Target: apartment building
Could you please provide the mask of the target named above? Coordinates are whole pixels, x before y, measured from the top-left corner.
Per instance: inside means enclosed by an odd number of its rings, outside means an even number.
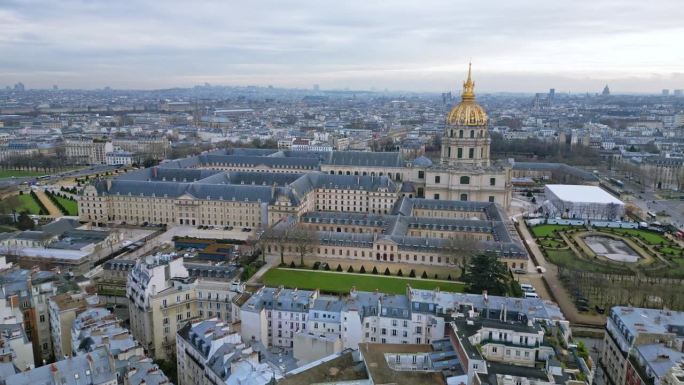
[[[165,136],[143,136],[141,137],[134,137],[116,138],[112,139],[113,146],[118,147],[125,151],[140,155],[142,158],[165,159],[170,149],[170,142]],[[113,148],[109,152],[112,152]]]
[[[20,370],[28,370],[34,366],[34,356],[31,342],[25,332],[23,314],[20,308],[14,306],[3,297],[0,297],[0,366],[5,363],[9,364],[13,371],[15,367]],[[0,367],[0,375],[3,373]]]
[[[652,181],[652,187],[656,189],[666,189],[678,191],[684,191],[684,157],[674,158],[676,157],[652,157],[644,159],[642,164],[639,166]]]
[[[131,332],[150,355],[158,359],[166,358],[174,352],[176,332],[189,321],[214,317],[219,319],[230,320],[231,314],[231,299],[237,293],[235,284],[231,282],[238,272],[235,268],[229,276],[191,277],[183,262],[183,258],[175,255],[155,255],[139,260],[129,273],[126,290],[129,301],[129,308]]]
[[[611,309],[606,325],[603,350],[600,357],[605,383],[617,385],[635,385],[648,384],[659,385],[663,379],[670,376],[670,369],[680,365],[684,357],[684,312],[666,310],[626,307],[617,306]]]
[[[243,304],[240,311],[241,329],[241,336],[244,341],[259,341],[269,347],[280,347],[293,348],[295,340],[295,332],[307,330],[307,318],[314,301],[320,294],[316,291],[312,291],[292,289],[263,287]]]
[[[76,355],[87,354],[101,347],[107,347],[114,358],[119,361],[127,361],[132,358],[138,356],[144,356],[144,350],[133,337],[128,330],[122,326],[122,321],[108,310],[101,307],[94,307],[86,310],[79,314],[74,320],[71,333],[72,339],[71,341],[72,351]]]
[[[9,264],[1,263],[0,264],[6,266],[6,270],[0,267],[0,296],[11,306],[21,311],[25,332],[33,347],[34,361],[39,365],[53,360],[53,350],[49,319],[48,299],[56,294],[59,286],[64,284],[58,275],[53,272],[22,269]],[[5,257],[0,257],[0,262],[5,260]]]
[[[536,353],[525,356],[523,345],[535,350],[540,347],[540,329],[523,325],[520,320],[535,322],[552,322],[558,324],[564,339],[570,336],[569,324],[555,304],[541,299],[523,299],[422,290],[408,288],[406,295],[392,295],[352,290],[347,297],[322,296],[317,292],[311,291],[263,287],[240,305],[241,335],[244,341],[259,341],[268,347],[279,347],[292,350],[294,356],[301,365],[347,349],[357,349],[360,343],[397,344],[428,344],[445,338],[446,325],[455,317],[476,317],[483,315],[491,319],[503,318],[509,321],[518,320],[519,325],[510,326],[505,337],[488,338],[493,326],[486,322],[479,325],[472,335],[490,349],[492,360],[496,359],[495,354],[505,352],[496,345],[504,345],[508,341],[521,344],[520,356],[515,352],[511,353],[521,365],[529,364],[531,357],[539,357]],[[496,325],[503,329],[507,325]]]
[[[111,142],[105,140],[89,138],[67,138],[64,142],[65,154],[67,158],[71,163],[84,165],[101,164],[106,164],[106,154],[113,151],[114,148]]]
[[[240,333],[232,330],[228,324],[216,318],[186,324],[179,330],[176,340],[176,354],[179,377],[179,385],[200,385],[233,384],[264,385],[272,383],[271,381],[281,379],[283,370],[277,365],[283,365],[283,362],[272,362],[268,361],[271,355],[259,342],[243,342]]]
[[[63,293],[48,299],[50,332],[52,339],[52,343],[55,359],[60,360],[72,355],[72,326],[78,315],[86,310],[89,306],[93,306],[97,304],[97,298],[89,298],[85,295],[80,293],[76,294],[72,293]]]

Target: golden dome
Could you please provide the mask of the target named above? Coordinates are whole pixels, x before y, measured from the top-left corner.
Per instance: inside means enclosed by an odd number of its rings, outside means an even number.
[[[451,125],[468,126],[483,126],[487,124],[488,117],[484,110],[475,100],[474,87],[474,83],[471,78],[471,66],[469,65],[468,79],[463,83],[462,101],[450,111],[447,117],[447,124]]]

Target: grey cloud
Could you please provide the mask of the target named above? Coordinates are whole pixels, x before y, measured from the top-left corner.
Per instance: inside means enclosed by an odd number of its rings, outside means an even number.
[[[184,1],[8,1],[0,3],[0,52],[0,85],[22,81],[30,86],[99,87],[106,83],[114,86],[163,87],[192,85],[205,80],[217,83],[261,84],[268,83],[307,87],[316,82],[328,87],[381,87],[439,91],[458,83],[468,59],[474,60],[484,90],[530,91],[553,86],[582,91],[576,77],[593,78],[601,84],[608,79],[632,80],[635,88],[648,86],[642,77],[650,73],[677,82],[670,74],[684,59],[673,43],[684,39],[684,11],[679,0],[662,0],[649,3],[634,0],[566,1],[558,2],[535,0],[445,1],[404,1],[354,0],[338,2],[277,0],[188,2]]]

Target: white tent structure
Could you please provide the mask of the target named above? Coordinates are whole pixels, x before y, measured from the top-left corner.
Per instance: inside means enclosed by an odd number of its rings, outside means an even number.
[[[599,187],[595,186],[581,185],[569,185],[551,184],[545,186],[545,192],[547,201],[544,208],[549,211],[549,215],[553,217],[560,217],[574,219],[615,220],[619,220],[624,214],[624,203]]]

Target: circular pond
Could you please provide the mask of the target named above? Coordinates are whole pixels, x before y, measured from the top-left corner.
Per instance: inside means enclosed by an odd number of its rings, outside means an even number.
[[[584,241],[591,250],[598,255],[602,255],[611,260],[619,262],[628,262],[633,263],[638,261],[641,257],[635,250],[628,245],[625,241],[602,236],[588,236],[583,238]]]

